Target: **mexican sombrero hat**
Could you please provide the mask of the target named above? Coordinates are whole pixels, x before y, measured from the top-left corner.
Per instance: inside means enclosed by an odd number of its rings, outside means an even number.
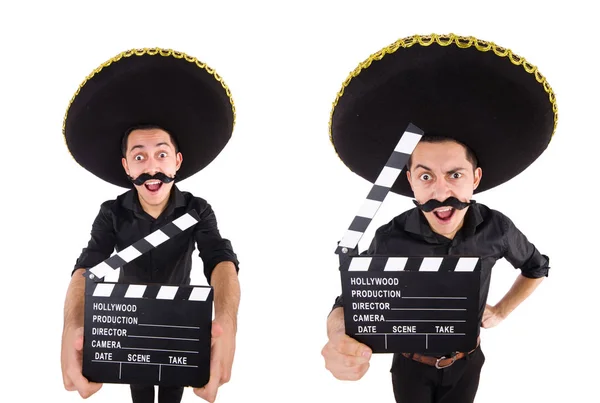
[[[476,192],[482,192],[506,182],[526,169],[544,152],[555,132],[558,118],[555,94],[545,78],[535,66],[506,48],[472,37],[433,34],[425,36],[416,35],[401,39],[372,55],[355,69],[343,84],[333,104],[329,125],[330,139],[338,156],[351,171],[374,183],[409,122],[422,129],[424,133],[452,137],[469,146],[475,153],[484,174]],[[393,192],[410,197],[414,196],[404,172],[391,188]]]
[[[63,124],[63,133],[66,144],[71,154],[80,165],[101,179],[118,186],[129,188],[133,187],[121,164],[121,141],[126,131],[136,125],[157,125],[173,135],[185,159],[177,174],[178,180],[186,179],[204,168],[215,159],[231,138],[235,121],[235,109],[229,88],[215,71],[194,57],[170,49],[146,48],[125,51],[107,61],[93,71],[82,83],[69,103]]]

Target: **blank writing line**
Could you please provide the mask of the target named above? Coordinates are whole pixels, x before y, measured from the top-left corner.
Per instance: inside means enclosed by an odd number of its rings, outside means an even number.
[[[387,320],[384,322],[428,322],[439,323],[443,322],[456,323],[463,323],[467,321],[465,320]]]
[[[136,350],[155,351],[172,352],[185,353],[199,353],[196,351],[176,350],[162,349],[160,349],[142,348],[122,347],[121,348],[121,349],[132,350]]]
[[[412,310],[421,311],[466,311],[467,309],[458,308],[454,309],[442,308],[391,308],[391,310],[403,310],[408,311]]]
[[[401,336],[421,335],[442,336],[457,336],[462,335],[463,337],[466,333],[357,333],[354,335],[358,336],[369,335],[380,335]]]
[[[169,337],[149,336],[133,335],[129,335],[126,337],[143,338],[163,339],[176,340],[180,340],[195,341],[199,341],[199,339],[187,338],[179,338]]]
[[[468,298],[466,297],[401,297],[404,299],[433,299],[452,300],[465,300]]]
[[[200,327],[194,326],[180,326],[174,325],[154,324],[137,324],[140,326],[160,327],[175,328],[179,328],[196,329],[200,329]]]
[[[94,358],[93,362],[114,363],[129,364],[150,365],[158,365],[158,366],[162,365],[169,366],[188,367],[192,367],[197,368],[197,366],[195,365],[172,364],[156,363],[135,362],[123,361],[100,360],[95,360]]]

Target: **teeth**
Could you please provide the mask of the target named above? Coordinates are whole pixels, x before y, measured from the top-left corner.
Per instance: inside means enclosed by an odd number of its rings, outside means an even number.
[[[444,207],[446,208],[441,208],[434,211],[438,212],[442,212],[449,211],[453,208],[451,207]]]
[[[152,181],[147,181],[146,184],[149,185],[153,185],[158,184],[161,182],[158,180],[150,180]]]

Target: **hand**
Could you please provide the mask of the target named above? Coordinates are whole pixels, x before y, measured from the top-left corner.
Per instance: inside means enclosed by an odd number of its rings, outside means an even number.
[[[225,324],[223,320],[223,326],[217,318],[212,322],[211,337],[211,348],[210,377],[209,381],[203,388],[194,388],[194,393],[198,396],[210,403],[214,403],[216,399],[218,388],[230,380],[235,350],[235,333],[233,327]]]
[[[496,307],[487,304],[483,315],[481,327],[486,328],[491,328],[497,325],[504,320],[504,318]]]
[[[64,386],[67,391],[78,391],[81,397],[85,399],[91,396],[95,393],[102,387],[101,383],[90,382],[82,375],[83,337],[83,327],[75,329],[65,329],[63,335],[61,353],[61,364]]]
[[[367,346],[350,337],[342,332],[333,334],[330,338],[328,342],[323,348],[321,353],[325,360],[325,367],[332,373],[334,377],[340,380],[358,380],[362,378],[370,366],[369,362],[372,355],[371,349]]]

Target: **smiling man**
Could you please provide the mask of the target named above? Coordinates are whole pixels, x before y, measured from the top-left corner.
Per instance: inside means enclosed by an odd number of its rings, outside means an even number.
[[[454,35],[416,36],[402,39],[363,62],[345,83],[334,104],[331,125],[331,139],[341,160],[354,172],[373,183],[408,124],[413,123],[426,132],[413,151],[402,174],[389,190],[413,199],[415,207],[400,214],[377,230],[369,248],[361,255],[400,256],[478,256],[481,261],[479,316],[481,328],[492,328],[507,318],[536,288],[549,273],[549,258],[538,250],[506,215],[472,199],[474,194],[502,184],[526,169],[547,147],[556,128],[556,107],[554,95],[546,81],[537,79],[538,72],[529,68],[521,58],[519,64],[502,55],[504,48],[471,37],[461,38]],[[485,359],[478,337],[477,346],[470,351],[449,351],[441,356],[426,352],[409,353],[395,352],[391,370],[393,391],[397,402],[442,403],[468,403],[474,401]],[[339,380],[360,380],[368,370],[372,350],[345,333],[343,296],[338,296],[327,320],[328,341],[322,350],[326,368]],[[520,271],[511,289],[494,305],[487,304],[492,268],[502,257]]]
[[[68,108],[64,126],[64,136],[70,152],[80,165],[103,180],[129,190],[103,203],[92,225],[89,241],[74,265],[65,302],[61,360],[64,387],[86,398],[97,392],[102,385],[91,382],[82,376],[82,362],[85,280],[82,273],[107,259],[115,250],[120,251],[192,210],[197,212],[200,220],[193,227],[121,267],[118,283],[189,285],[191,280],[192,256],[196,247],[202,260],[205,277],[214,290],[214,317],[212,328],[210,379],[206,387],[193,389],[195,393],[206,401],[215,402],[218,388],[230,379],[234,355],[240,288],[238,280],[239,263],[229,240],[221,237],[214,211],[207,201],[187,191],[180,190],[175,183],[193,175],[210,163],[226,145],[231,135],[235,119],[233,104],[226,86],[218,76],[195,58],[166,50],[146,49],[122,53],[101,66],[80,87]],[[133,403],[153,403],[155,398],[154,385],[130,385]],[[158,403],[181,402],[184,388],[159,386]]]

